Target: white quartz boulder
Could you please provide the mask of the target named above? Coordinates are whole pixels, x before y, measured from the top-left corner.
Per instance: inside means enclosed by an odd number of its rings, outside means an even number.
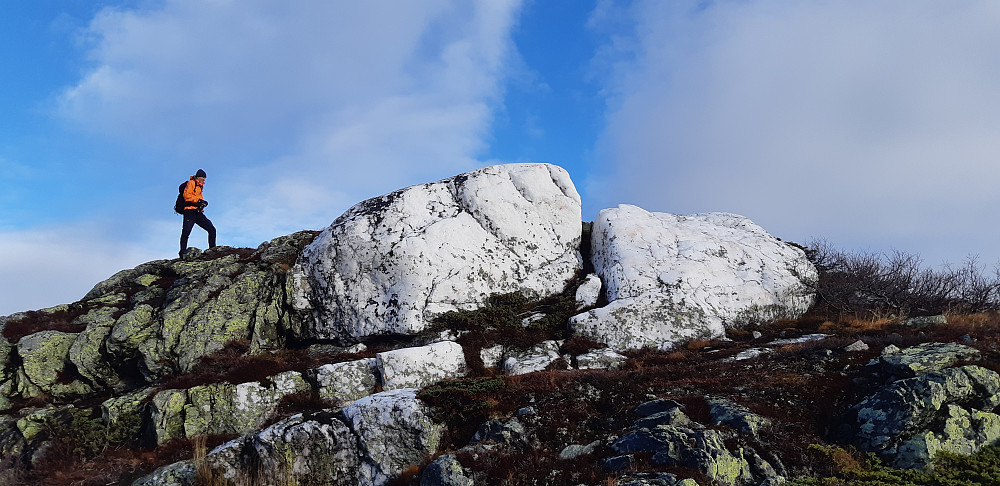
[[[493,293],[521,292],[541,297],[558,293],[582,266],[579,248],[582,227],[580,198],[566,170],[549,164],[511,164],[487,167],[437,182],[417,185],[359,203],[342,215],[305,249],[289,276],[289,293],[292,306],[303,318],[295,330],[303,338],[318,338],[352,342],[374,335],[418,333],[435,317],[448,311],[477,308]]]
[[[520,375],[544,370],[560,359],[564,359],[560,352],[561,342],[550,340],[544,341],[526,350],[517,350],[515,349],[507,350],[504,358],[500,365],[501,370],[508,375]]]
[[[577,302],[578,310],[584,307],[590,307],[596,305],[599,301],[602,284],[600,277],[596,274],[589,274],[578,288],[575,294],[575,299]]]
[[[425,346],[405,348],[378,353],[376,357],[377,367],[382,379],[382,386],[384,390],[389,390],[403,388],[421,388],[439,381],[450,378],[455,378],[463,376],[466,370],[465,356],[461,345],[452,341],[443,341]]]
[[[592,249],[595,272],[601,277],[609,305],[572,317],[570,323],[575,333],[605,343],[617,350],[651,347],[665,349],[692,338],[721,337],[726,328],[755,324],[778,318],[800,316],[812,303],[817,272],[801,249],[778,240],[747,218],[729,213],[712,213],[684,216],[646,211],[636,206],[621,205],[600,212],[593,226]]]

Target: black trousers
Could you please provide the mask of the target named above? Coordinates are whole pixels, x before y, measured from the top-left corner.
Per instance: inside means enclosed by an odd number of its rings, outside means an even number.
[[[180,253],[182,254],[187,249],[189,237],[194,225],[196,224],[208,233],[208,242],[209,248],[216,247],[216,229],[210,220],[200,211],[196,209],[185,209],[183,215],[183,225],[180,240]]]

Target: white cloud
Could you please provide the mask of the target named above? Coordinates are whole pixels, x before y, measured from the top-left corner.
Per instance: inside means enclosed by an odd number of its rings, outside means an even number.
[[[608,160],[607,181],[588,181],[588,192],[610,204],[632,202],[653,210],[681,213],[720,210],[745,214],[778,236],[799,241],[821,236],[848,247],[897,248],[922,254],[932,263],[980,254],[990,261],[1000,259],[1000,250],[992,249],[1000,233],[991,222],[1000,197],[994,187],[1000,171],[995,161],[1000,130],[1000,61],[991,48],[1000,41],[1000,4],[989,2],[888,1],[800,2],[778,0],[700,2],[639,2],[631,12],[635,32],[613,38],[598,61],[614,60],[609,76],[611,112],[599,151]]]
[[[77,83],[58,94],[58,115],[101,140],[110,140],[127,147],[121,161],[107,160],[103,172],[127,165],[131,178],[105,190],[107,210],[96,208],[92,212],[110,214],[116,220],[68,223],[59,228],[10,228],[0,232],[0,273],[8,277],[0,287],[0,314],[74,301],[100,280],[149,259],[175,257],[181,218],[164,221],[178,180],[161,180],[165,174],[190,174],[200,167],[209,171],[208,214],[219,230],[219,244],[247,247],[294,231],[325,227],[353,203],[405,186],[434,180],[477,167],[495,111],[501,107],[503,86],[516,58],[510,34],[522,1],[467,2],[459,0],[340,2],[308,0],[294,2],[165,0],[134,9],[104,8],[89,24],[81,40],[90,64]],[[0,159],[0,172],[6,175],[22,168]],[[196,228],[190,244],[204,247],[203,234]]]
[[[122,228],[110,220],[98,223],[39,228],[28,230],[0,230],[0,287],[0,316],[20,311],[33,310],[79,300],[97,283],[126,268],[131,268],[143,262],[172,257],[170,250],[174,245],[164,245],[164,241],[174,242],[179,236],[179,231],[174,231],[173,226],[163,222],[128,228],[142,234],[142,241],[117,241],[109,238],[105,231]]]
[[[265,234],[263,229],[329,222],[354,202],[405,186],[452,175],[476,167],[508,72],[507,61],[515,55],[509,35],[521,1],[474,2],[439,0],[423,2],[387,1],[361,3],[312,1],[274,3],[262,0],[206,2],[168,0],[154,10],[103,10],[89,26],[88,36],[93,67],[79,83],[61,94],[61,114],[88,129],[141,146],[152,146],[175,153],[179,161],[187,160],[227,179],[213,178],[213,211],[224,211],[240,240],[259,240],[279,235]],[[289,188],[326,195],[309,201],[334,207],[304,205],[305,196],[292,196]]]

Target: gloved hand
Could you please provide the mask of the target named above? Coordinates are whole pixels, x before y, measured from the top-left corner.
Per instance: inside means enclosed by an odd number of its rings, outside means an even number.
[[[208,206],[208,201],[203,199],[198,202],[198,207],[199,209],[203,209]]]

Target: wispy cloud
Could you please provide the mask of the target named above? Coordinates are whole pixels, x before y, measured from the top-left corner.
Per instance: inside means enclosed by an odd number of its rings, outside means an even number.
[[[231,208],[255,207],[254,200],[267,199],[269,211],[284,211],[286,223],[314,221],[320,212],[331,221],[348,201],[475,167],[496,105],[500,102],[506,61],[512,54],[509,33],[520,4],[513,1],[476,3],[450,1],[350,3],[310,2],[197,2],[169,1],[152,11],[104,10],[93,20],[88,31],[94,65],[82,80],[62,94],[62,114],[101,134],[134,143],[170,147],[179,156],[199,160],[232,178],[224,183],[233,187],[253,186],[257,190],[241,194],[217,184],[216,198]],[[308,194],[318,187],[344,197],[322,198],[340,203],[340,208],[305,208],[283,195],[295,184]],[[260,219],[256,213],[231,209],[228,214],[247,223]]]
[[[509,34],[520,8],[520,0],[469,2],[455,0],[347,2],[250,0],[237,2],[202,2],[169,0],[128,8],[104,8],[92,20],[81,37],[89,65],[78,81],[58,94],[58,115],[77,128],[127,149],[102,164],[127,168],[131,181],[108,189],[136,195],[124,209],[118,199],[113,210],[129,220],[128,230],[110,231],[98,222],[85,225],[96,230],[91,244],[81,246],[71,232],[23,230],[11,229],[0,236],[15,256],[0,256],[0,268],[22,276],[52,270],[83,256],[100,271],[122,268],[122,238],[142,225],[168,224],[178,234],[180,223],[165,218],[178,180],[161,180],[168,174],[187,176],[199,167],[209,171],[209,213],[219,230],[220,243],[249,246],[296,230],[326,226],[353,203],[404,186],[446,177],[479,166],[493,115],[500,105],[513,48]],[[67,301],[80,297],[82,291],[60,292],[49,284],[46,296]],[[52,242],[45,252],[30,250],[29,242]],[[176,246],[177,234],[170,234],[157,249]],[[74,282],[94,283],[91,272]],[[23,307],[1,305],[0,314]]]
[[[73,302],[81,298],[96,284],[122,269],[162,257],[162,244],[157,241],[174,240],[175,228],[162,223],[130,227],[143,235],[141,241],[112,239],[95,229],[100,225],[86,224],[67,225],[12,231],[0,231],[0,275],[4,276],[0,281],[0,316],[19,311],[30,310]]]
[[[720,210],[746,214],[779,236],[800,241],[815,237],[831,237],[833,243],[851,247],[894,248],[923,254],[931,264],[979,253],[991,261],[1000,258],[995,242],[1000,233],[990,221],[1000,195],[993,187],[1000,176],[996,134],[1000,128],[1000,63],[993,48],[1000,40],[1000,4],[989,2],[888,1],[799,2],[761,0],[749,2],[638,2],[629,11],[633,29],[620,31],[605,48],[612,110],[599,148],[608,165],[601,181],[591,181],[593,196],[607,195],[606,203],[631,202],[653,210],[681,213]]]

